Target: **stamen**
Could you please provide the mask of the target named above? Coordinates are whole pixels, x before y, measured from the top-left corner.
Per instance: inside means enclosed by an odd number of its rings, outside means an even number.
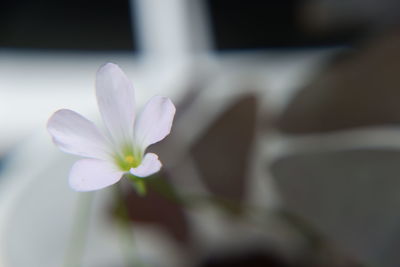
[[[130,165],[134,165],[135,163],[135,158],[131,155],[129,155],[125,157],[125,161]]]

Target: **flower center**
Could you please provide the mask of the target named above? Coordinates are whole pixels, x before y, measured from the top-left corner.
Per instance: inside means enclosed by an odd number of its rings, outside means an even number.
[[[135,158],[131,155],[127,155],[129,156],[125,156],[125,162],[129,164],[129,165],[133,165],[135,162]]]
[[[116,163],[121,170],[124,171],[128,171],[132,168],[135,168],[140,165],[140,159],[139,159],[131,154],[129,154],[122,157],[117,157],[116,159]]]

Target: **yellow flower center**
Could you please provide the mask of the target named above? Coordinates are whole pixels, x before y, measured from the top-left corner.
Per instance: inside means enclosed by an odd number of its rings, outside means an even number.
[[[121,156],[117,156],[115,160],[116,163],[119,168],[123,171],[128,171],[132,168],[135,168],[139,166],[141,161],[141,159],[132,155],[133,154],[127,154],[129,155]]]
[[[129,156],[125,156],[125,162],[129,164],[130,165],[134,165],[135,161],[135,158],[131,155],[127,155]]]

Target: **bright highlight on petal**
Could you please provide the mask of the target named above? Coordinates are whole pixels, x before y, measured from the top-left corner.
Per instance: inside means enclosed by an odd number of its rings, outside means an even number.
[[[48,131],[52,135],[54,143],[63,151],[69,153],[85,157],[103,159],[107,159],[108,155],[108,146],[107,141],[104,137],[98,130],[94,124],[74,111],[64,109],[56,112],[49,120],[47,126]]]
[[[108,63],[99,69],[96,78],[96,94],[100,112],[104,123],[107,129],[107,134],[103,135],[94,124],[74,111],[68,110],[59,110],[48,121],[47,128],[55,143],[62,151],[88,158],[77,161],[72,167],[69,178],[70,186],[77,191],[90,191],[100,189],[118,182],[124,175],[133,179],[137,188],[143,188],[137,193],[145,193],[144,180],[133,177],[146,177],[159,171],[162,165],[155,153],[145,153],[146,147],[163,139],[170,133],[175,112],[175,107],[169,98],[158,96],[152,97],[135,122],[135,103],[133,86],[120,68],[116,64]]]
[[[106,161],[91,159],[83,159],[76,162],[73,166],[70,172],[69,179],[69,183],[72,188],[77,191],[91,191],[101,189],[116,183],[122,178],[123,172],[117,170],[111,165]]]
[[[99,69],[96,78],[96,92],[99,109],[105,124],[112,138],[116,145],[121,145],[121,142],[126,142],[132,139],[133,127],[135,116],[135,105],[134,90],[132,85],[126,76],[118,66],[112,63],[107,63]]]
[[[147,153],[144,158],[141,164],[136,168],[131,168],[130,173],[136,176],[141,177],[146,177],[151,175],[157,172],[161,169],[162,165],[160,161],[159,162],[158,157],[156,154],[152,153]]]
[[[170,132],[172,125],[173,119],[176,111],[175,107],[169,98],[158,96],[154,96],[146,105],[144,109],[140,114],[135,124],[135,140],[140,147],[144,150],[150,145],[160,141],[166,137]]]

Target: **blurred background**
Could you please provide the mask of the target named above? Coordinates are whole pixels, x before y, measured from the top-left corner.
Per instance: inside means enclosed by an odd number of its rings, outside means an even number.
[[[282,0],[278,1],[200,0],[62,0],[56,1],[2,0],[0,8],[0,266],[9,267],[31,266],[97,266],[219,267],[224,266],[397,267],[400,263],[398,248],[400,244],[400,108],[400,2],[396,0]],[[60,152],[52,143],[44,127],[52,113],[61,108],[72,109],[100,124],[94,92],[95,72],[105,62],[117,63],[134,83],[139,108],[155,94],[169,96],[178,108],[171,134],[166,140],[149,149],[158,153],[164,165],[162,172],[148,181],[149,194],[140,198],[128,183],[121,182],[118,197],[109,188],[93,193],[75,193],[67,185],[68,170],[77,158]]]

